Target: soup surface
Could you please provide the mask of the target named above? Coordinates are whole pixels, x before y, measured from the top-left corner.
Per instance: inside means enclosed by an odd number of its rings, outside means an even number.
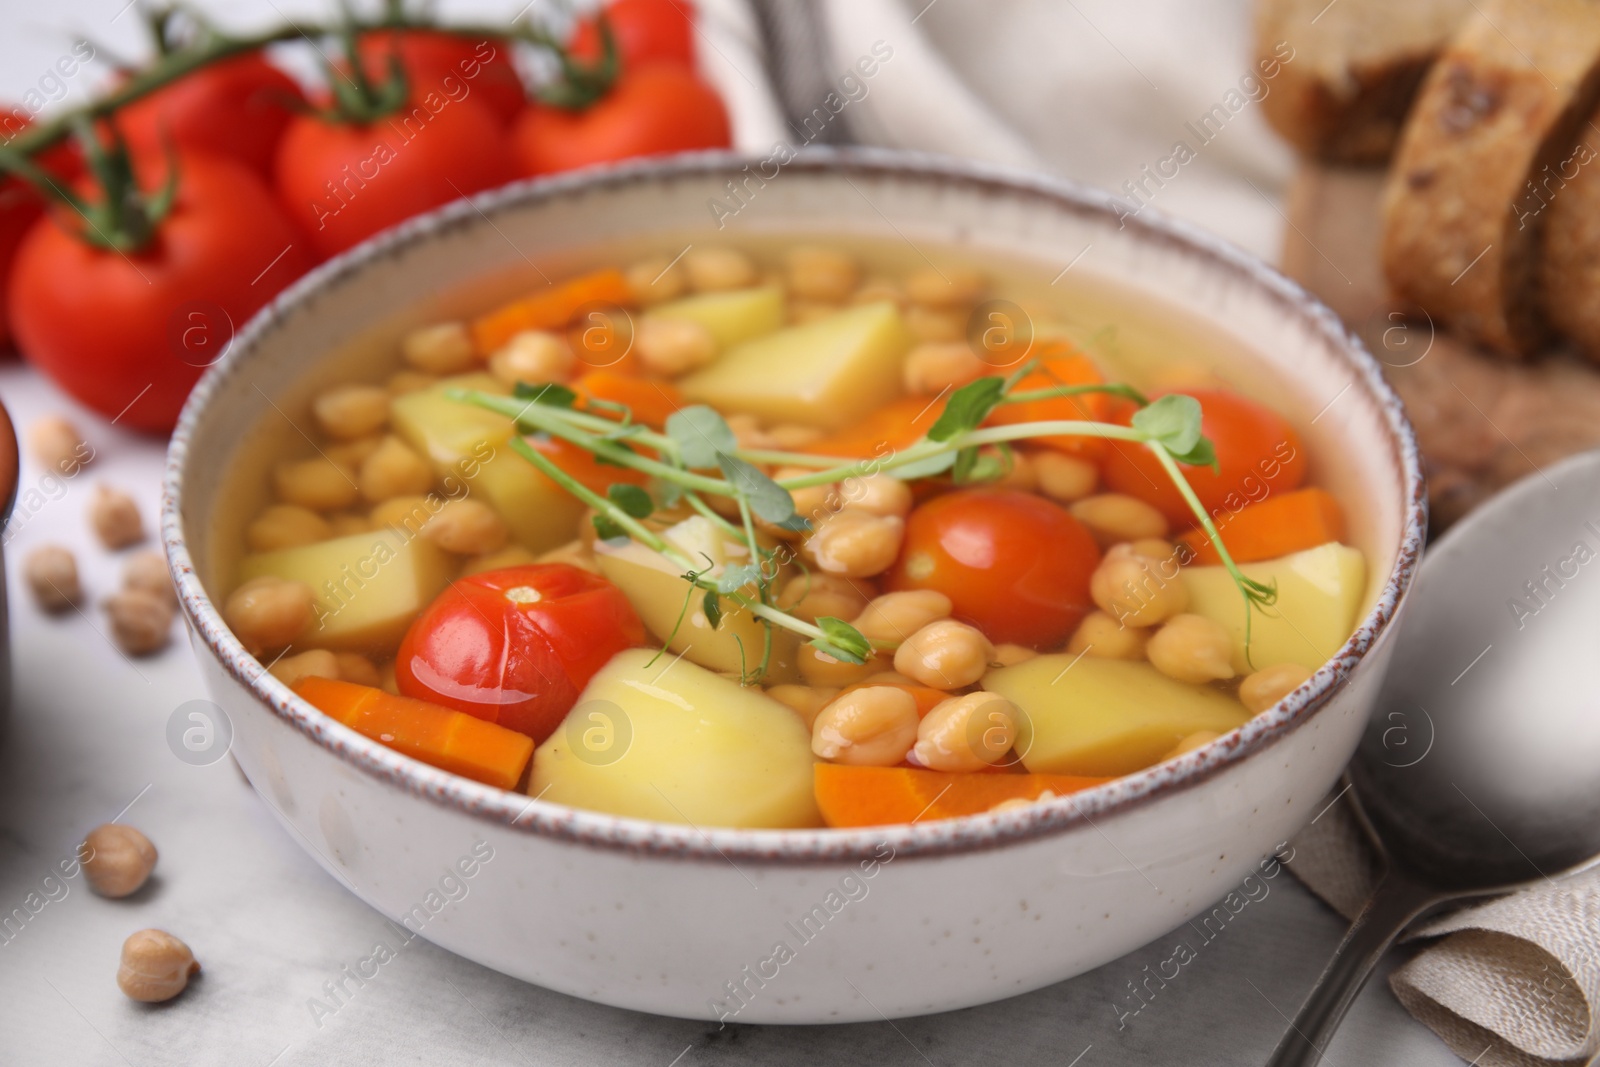
[[[909,261],[859,245],[765,241],[740,248],[704,246],[572,273],[480,313],[426,323],[312,395],[292,438],[279,437],[229,577],[224,617],[246,646],[305,699],[348,726],[421,761],[483,782],[581,808],[702,827],[845,827],[924,821],[1027,805],[1128,774],[1214,741],[1295,690],[1347,640],[1367,594],[1366,565],[1290,414],[1268,407],[1247,358],[1221,357],[1214,337],[1113,302],[1051,298],[992,264]],[[1150,361],[1122,329],[1183,350]]]

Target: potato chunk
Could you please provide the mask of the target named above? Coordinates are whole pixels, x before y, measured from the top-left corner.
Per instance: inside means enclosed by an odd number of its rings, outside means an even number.
[[[1229,732],[1251,717],[1241,703],[1211,688],[1174,681],[1144,662],[1056,654],[1039,656],[1018,665],[989,672],[982,686],[1008,699],[1022,711],[1015,748],[1029,772],[1111,777],[1130,773],[1159,761],[1184,738],[1198,731]]]
[[[791,710],[754,687],[743,687],[703,668],[644,648],[618,653],[590,682],[562,726],[536,750],[528,793],[569,806],[670,823],[743,828],[792,828],[821,825],[813,791],[809,732]]]
[[[775,286],[699,294],[660,305],[649,312],[654,317],[693,321],[705,327],[715,341],[719,351],[725,351],[737,345],[776,332],[783,324],[784,308],[782,292]]]
[[[685,396],[729,412],[752,414],[771,421],[839,430],[900,395],[901,363],[913,341],[895,304],[885,301],[855,307],[736,346],[710,366],[678,382]]]

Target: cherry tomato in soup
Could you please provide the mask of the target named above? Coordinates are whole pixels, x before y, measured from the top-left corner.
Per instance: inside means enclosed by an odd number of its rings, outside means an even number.
[[[482,573],[457,580],[427,607],[405,634],[394,665],[401,694],[459,710],[543,741],[555,731],[589,680],[615,653],[644,643],[645,633],[641,621],[621,591],[599,576],[566,564],[535,564]]]
[[[181,148],[230,156],[262,175],[269,174],[278,142],[305,97],[296,82],[258,53],[245,53],[201,68],[118,110],[117,125],[132,149],[146,153],[162,151],[167,140]]]
[[[686,0],[616,0],[603,8],[623,65],[635,65],[662,60],[675,62],[692,67],[695,61],[693,16],[695,12],[694,6]],[[591,17],[578,23],[568,49],[573,58],[592,63],[601,59],[602,51],[597,18]]]
[[[658,62],[625,69],[608,92],[594,104],[576,111],[537,103],[527,108],[512,127],[512,138],[520,174],[534,176],[635,157],[707,148],[728,147],[731,143],[731,127],[721,96],[689,69],[678,64]]]
[[[887,589],[933,589],[951,598],[955,616],[980,628],[994,643],[1013,643],[1047,649],[1063,643],[1093,606],[1088,582],[1101,557],[1098,546],[1085,527],[1059,506],[1031,493],[997,488],[971,488],[938,495],[917,507],[908,516],[902,553],[887,577]]]
[[[1285,418],[1265,407],[1236,394],[1220,390],[1190,390],[1202,409],[1202,433],[1214,444],[1219,468],[1184,466],[1180,468],[1203,506],[1213,515],[1235,511],[1266,496],[1299,488],[1306,476],[1307,460],[1297,432]],[[1109,489],[1140,499],[1158,508],[1176,527],[1185,528],[1195,524],[1195,517],[1168,474],[1148,448],[1129,442],[1115,442],[1102,471]],[[1118,420],[1126,424],[1131,420],[1131,410]]]
[[[340,122],[313,113],[295,117],[281,141],[276,161],[277,190],[287,211],[309,234],[316,248],[325,256],[336,254],[380,231],[437,206],[502,183],[510,177],[510,164],[499,119],[472,95],[456,101],[438,94],[422,93],[391,114],[368,124]]]
[[[509,122],[526,105],[526,90],[512,62],[510,48],[504,40],[481,40],[439,31],[413,29],[376,31],[362,35],[356,46],[364,68],[375,80],[387,77],[391,55],[397,57],[411,82],[412,94],[420,99],[429,91],[454,99],[475,98],[504,122]]]

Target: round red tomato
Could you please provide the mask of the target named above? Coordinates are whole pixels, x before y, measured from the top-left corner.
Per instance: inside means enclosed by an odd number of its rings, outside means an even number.
[[[1042,649],[1058,646],[1093,607],[1088,582],[1101,557],[1096,543],[1085,527],[1060,507],[1033,494],[1000,488],[971,488],[936,496],[914,509],[908,517],[902,553],[886,578],[890,590],[931,589],[951,597],[955,616],[978,627],[995,643],[1015,643]]]
[[[44,212],[44,202],[40,194],[27,184],[15,178],[0,178],[0,293],[5,292],[17,252],[26,233]],[[46,169],[65,182],[73,182],[81,171],[81,158],[74,145],[64,141],[41,154],[39,161]],[[0,141],[7,143],[30,127],[33,123],[20,106],[0,115]],[[7,345],[11,337],[8,317],[0,301],[0,346]]]
[[[676,62],[691,68],[695,64],[694,25],[695,8],[686,0],[614,0],[604,10],[623,67],[658,61]],[[597,18],[590,17],[578,24],[568,47],[569,54],[583,62],[594,63],[602,57],[602,50]]]
[[[558,172],[584,166],[655,154],[729,146],[732,138],[727,113],[720,96],[688,69],[677,64],[655,63],[624,71],[608,93],[597,102],[579,111],[538,104],[529,107],[512,126],[512,138],[521,174],[531,176]]]
[[[305,241],[258,178],[237,161],[187,152],[178,157],[179,181],[174,205],[144,248],[124,253],[91,246],[52,217],[36,221],[19,249],[7,296],[15,339],[28,360],[78,400],[125,426],[153,432],[169,432],[188,393],[202,371],[225,352],[237,328],[312,263]],[[165,177],[165,161],[136,161],[143,190],[157,189]]]
[[[592,676],[617,652],[644,643],[645,633],[641,621],[621,591],[599,576],[566,564],[536,564],[477,574],[456,581],[413,622],[400,647],[395,664],[397,684],[404,695],[450,707],[529,735],[540,743],[554,732]]]
[[[258,53],[245,53],[201,68],[117,111],[117,124],[132,150],[146,153],[162,151],[167,140],[181,148],[229,156],[267,176],[279,139],[305,97],[296,82]]]
[[[429,91],[454,99],[471,98],[481,102],[503,122],[509,122],[526,105],[526,91],[513,63],[509,46],[504,40],[476,39],[438,31],[416,29],[375,31],[361,36],[357,51],[369,76],[380,79],[388,75],[390,56],[397,56],[411,83],[412,96],[421,100]]]
[[[296,116],[280,144],[276,163],[277,191],[290,214],[310,235],[315,247],[325,256],[344,251],[375,233],[442,204],[505,182],[511,176],[502,129],[491,111],[469,96],[459,101],[425,94],[371,125],[350,124],[315,115]]]
[[[1307,461],[1297,433],[1286,419],[1265,407],[1236,394],[1220,390],[1190,390],[1189,394],[1201,403],[1203,433],[1213,444],[1218,462],[1217,473],[1208,466],[1185,466],[1180,468],[1207,512],[1235,511],[1269,494],[1297,489],[1306,477]],[[1128,442],[1115,442],[1102,470],[1109,489],[1152,503],[1178,528],[1193,526],[1197,520],[1169,475],[1148,448]],[[1130,409],[1119,421],[1128,424],[1132,413]]]

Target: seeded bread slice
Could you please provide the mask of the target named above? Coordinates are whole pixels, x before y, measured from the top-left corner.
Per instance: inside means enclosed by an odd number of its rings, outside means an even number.
[[[1262,105],[1267,119],[1279,133],[1305,155],[1331,162],[1380,163],[1390,157],[1408,112],[1429,66],[1472,12],[1472,0],[1290,0],[1259,0],[1255,23],[1256,53],[1263,74],[1274,60],[1282,67]]]
[[[1540,213],[1547,215],[1540,271],[1543,310],[1555,328],[1578,345],[1593,360],[1600,363],[1600,110],[1579,130],[1579,140],[1566,157],[1546,167],[1530,181],[1517,208],[1523,218]]]
[[[1583,120],[1593,111],[1600,92],[1600,0],[1479,0],[1477,9],[1431,69],[1404,132],[1384,192],[1383,273],[1398,296],[1422,308],[1432,320],[1500,353],[1524,357],[1541,345],[1549,332],[1536,287],[1541,237],[1549,212],[1518,213],[1529,180],[1569,154]]]

